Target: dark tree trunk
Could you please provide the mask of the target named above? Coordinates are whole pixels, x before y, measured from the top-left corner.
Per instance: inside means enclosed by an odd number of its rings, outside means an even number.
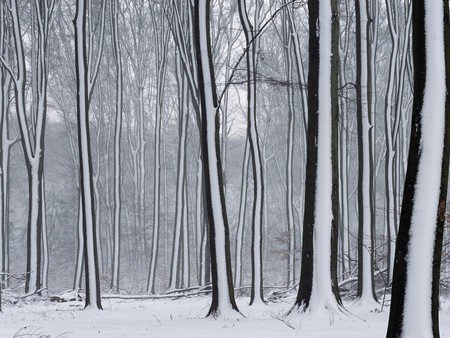
[[[74,22],[75,38],[75,55],[77,90],[77,118],[80,168],[80,183],[82,207],[83,231],[84,246],[85,284],[86,292],[85,307],[94,306],[102,310],[101,300],[96,233],[94,197],[92,193],[94,190],[92,162],[89,126],[89,105],[87,51],[86,44],[86,27],[87,5],[85,0],[81,0],[77,2],[76,11]]]
[[[194,7],[194,42],[196,55],[198,86],[201,105],[201,142],[206,203],[206,213],[209,226],[209,231],[212,285],[212,302],[207,316],[217,316],[224,307],[230,306],[234,310],[238,311],[234,296],[231,267],[229,232],[223,185],[222,170],[220,155],[219,122],[217,94],[212,62],[210,32],[210,0],[196,0]],[[229,305],[218,302],[225,299],[229,300]],[[218,247],[219,238],[222,243],[223,247]]]
[[[332,53],[334,56],[331,61],[332,72],[331,76],[331,80],[332,134],[332,139],[331,143],[332,149],[332,209],[333,214],[331,240],[331,277],[332,289],[338,303],[342,304],[339,292],[338,281],[338,255],[339,221],[341,220],[339,212],[339,94],[338,76],[339,72],[339,29],[338,0],[331,0],[332,12],[333,12],[332,31]]]
[[[412,7],[414,78],[414,98],[409,151],[400,222],[396,245],[395,260],[392,289],[391,306],[387,333],[387,337],[400,337],[404,336],[406,293],[406,289],[410,271],[409,266],[409,251],[411,239],[411,229],[415,204],[417,178],[422,157],[424,152],[421,145],[423,136],[422,129],[424,118],[423,114],[425,85],[429,70],[427,66],[427,54],[425,46],[427,42],[425,26],[425,7],[428,0],[412,1]],[[431,309],[432,331],[433,337],[439,337],[438,313],[439,309],[439,282],[442,246],[442,238],[445,213],[448,177],[450,138],[449,94],[447,89],[445,100],[445,128],[439,198],[436,213],[436,226],[432,267],[432,285],[422,285],[423,288],[432,287]],[[450,41],[448,1],[443,0],[444,16],[445,61],[446,65],[450,65]],[[450,87],[450,71],[447,66],[445,72],[446,88]],[[444,114],[437,110],[436,114]]]
[[[317,160],[318,115],[317,113],[319,105],[318,98],[319,50],[319,37],[316,33],[317,27],[316,27],[319,16],[319,1],[308,1],[309,19],[309,62],[308,85],[308,119],[307,142],[307,156],[305,186],[305,202],[303,226],[303,235],[301,269],[299,289],[296,300],[296,305],[305,308],[309,306],[312,291],[313,275],[313,268],[314,250],[313,245],[316,186],[317,174],[316,170]]]

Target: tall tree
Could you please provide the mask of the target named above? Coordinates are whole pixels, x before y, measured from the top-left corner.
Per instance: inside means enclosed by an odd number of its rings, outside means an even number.
[[[118,292],[119,290],[120,244],[121,201],[122,167],[121,152],[122,117],[123,97],[122,99],[123,87],[123,82],[122,59],[118,20],[119,10],[118,0],[112,0],[110,15],[111,20],[114,58],[116,69],[116,113],[115,124],[114,147],[114,220],[113,227],[114,235],[113,252],[112,269],[111,288]]]
[[[371,74],[369,64],[369,56],[370,43],[368,34],[371,21],[368,16],[367,0],[355,0],[356,26],[356,41],[357,75],[356,85],[358,140],[358,259],[358,288],[357,295],[360,299],[362,303],[376,300],[373,278],[374,242],[373,230],[374,226],[373,193],[373,150],[371,141],[374,130],[373,125],[371,108],[372,94],[369,88],[373,74]]]
[[[212,62],[210,31],[210,0],[196,0],[194,4],[194,23],[193,28],[197,70],[197,80],[201,105],[201,142],[204,178],[205,178],[205,189],[207,216],[209,226],[212,286],[212,302],[207,316],[217,316],[231,310],[238,310],[234,296],[231,267],[230,246],[228,221],[224,195],[220,151],[218,108],[217,93]]]
[[[263,272],[262,249],[262,230],[263,214],[264,196],[263,173],[262,161],[258,131],[256,113],[256,85],[258,40],[256,35],[259,30],[259,26],[261,6],[260,0],[256,0],[255,7],[254,21],[253,26],[250,21],[245,0],[239,0],[238,5],[241,24],[245,34],[247,49],[246,57],[247,65],[246,73],[247,79],[247,132],[250,145],[250,152],[252,163],[253,181],[254,185],[253,190],[254,191],[252,217],[252,242],[251,249],[252,277],[250,305],[256,302],[264,302],[263,293]]]
[[[31,80],[27,76],[27,65],[21,23],[18,7],[18,2],[9,0],[7,4],[11,19],[15,54],[16,75],[10,63],[1,56],[1,61],[4,67],[10,74],[14,82],[15,103],[21,138],[21,142],[28,174],[28,214],[27,237],[27,272],[25,287],[26,293],[35,293],[41,288],[42,230],[42,193],[44,158],[44,141],[47,110],[48,56],[48,40],[55,3],[55,0],[36,1],[29,9],[35,13],[35,26],[31,27],[31,34],[37,34],[36,38],[31,45],[32,54],[31,58]],[[27,110],[26,106],[29,102],[27,96],[27,86],[31,86],[31,108]]]
[[[152,249],[150,267],[147,290],[149,292],[154,293],[154,285],[156,270],[158,256],[160,217],[160,213],[161,171],[161,124],[164,105],[165,85],[167,70],[167,51],[169,43],[169,34],[163,32],[167,31],[167,22],[165,14],[163,14],[166,8],[161,2],[159,12],[161,16],[159,26],[155,15],[156,11],[151,4],[152,16],[152,21],[155,32],[162,31],[161,37],[156,32],[155,37],[156,63],[157,78],[156,87],[156,106],[154,142],[154,188],[153,192],[154,200]]]
[[[450,98],[449,94],[450,80],[450,29],[448,1],[421,0],[412,2],[412,39],[414,70],[414,99],[408,162],[395,258],[392,291],[392,295],[387,337],[439,337],[439,287],[443,229],[446,205],[449,163],[450,135]]]
[[[85,300],[85,307],[90,307],[95,306],[99,309],[102,309],[100,292],[100,281],[98,261],[97,232],[95,221],[95,206],[93,193],[94,187],[89,122],[90,90],[95,82],[96,72],[94,69],[94,78],[90,77],[91,74],[87,56],[88,50],[86,40],[87,2],[90,0],[79,0],[77,2],[74,22],[75,38],[75,58],[77,89],[77,111],[80,175],[83,228],[84,250],[85,280],[86,297]],[[99,56],[96,65],[101,60]],[[98,55],[101,55],[101,51],[98,51]],[[105,14],[103,10],[102,15]]]
[[[308,95],[308,113],[307,157],[303,238],[302,261],[299,289],[295,303],[291,311],[295,309],[314,311],[325,308],[331,311],[338,311],[339,307],[332,281],[332,246],[333,214],[336,208],[332,206],[337,202],[337,194],[333,192],[334,178],[332,158],[337,153],[332,149],[333,133],[333,120],[338,106],[337,99],[337,69],[334,59],[338,57],[336,51],[338,25],[337,0],[321,0],[308,3],[309,15],[309,54]]]

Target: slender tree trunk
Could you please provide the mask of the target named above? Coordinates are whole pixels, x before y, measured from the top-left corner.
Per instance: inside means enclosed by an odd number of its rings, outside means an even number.
[[[220,156],[219,125],[217,106],[217,96],[214,73],[212,63],[210,33],[210,0],[196,0],[194,6],[194,40],[197,62],[197,73],[199,93],[201,104],[201,119],[202,123],[201,136],[202,156],[206,196],[207,216],[210,232],[210,243],[212,286],[212,301],[208,316],[217,316],[232,309],[238,311],[234,296],[232,280],[229,233],[228,223],[223,186]]]
[[[121,203],[122,166],[121,151],[122,117],[123,100],[122,96],[123,88],[122,89],[123,80],[121,48],[119,36],[118,19],[119,12],[118,9],[118,0],[114,0],[111,6],[112,34],[113,34],[113,48],[116,66],[116,113],[115,124],[114,147],[114,203],[113,244],[112,275],[110,288],[119,293],[120,244]]]
[[[357,78],[356,82],[357,100],[358,148],[358,214],[359,218],[358,223],[358,287],[357,296],[361,299],[361,303],[367,302],[376,301],[376,298],[373,279],[373,238],[372,234],[373,224],[372,185],[372,168],[371,143],[370,139],[373,127],[371,119],[370,104],[370,96],[369,87],[370,77],[368,61],[368,50],[369,46],[368,37],[369,22],[367,4],[366,0],[355,0],[357,52]]]
[[[283,36],[284,52],[286,68],[286,80],[288,84],[287,88],[288,112],[287,139],[286,175],[286,212],[287,218],[289,239],[288,243],[287,282],[288,286],[295,284],[296,273],[295,272],[295,235],[293,191],[293,166],[294,144],[295,117],[294,108],[294,97],[293,88],[290,84],[293,78],[292,73],[293,64],[292,60],[291,49],[292,45],[291,41],[292,25],[285,19],[283,25]]]
[[[240,0],[238,4],[241,23],[245,34],[248,50],[246,55],[247,65],[247,131],[250,143],[250,153],[252,161],[254,190],[252,217],[252,244],[251,248],[252,264],[252,280],[250,302],[250,306],[255,302],[264,302],[263,295],[262,236],[263,206],[264,200],[263,171],[257,123],[256,122],[256,79],[257,67],[256,60],[257,46],[258,42],[255,38],[255,32],[260,28],[258,23],[260,12],[260,8],[259,1],[256,2],[255,17],[256,24],[253,28],[248,16],[245,0]]]
[[[235,260],[235,275],[234,286],[238,287],[242,286],[242,263],[243,259],[242,255],[244,234],[245,219],[247,200],[248,178],[249,166],[250,160],[249,141],[247,136],[245,143],[244,157],[243,161],[242,168],[240,196],[239,208],[238,221],[236,233]]]
[[[42,205],[42,288],[43,290],[47,290],[48,288],[49,259],[48,230],[47,219],[46,204],[45,185],[45,181],[43,178],[42,183],[41,195]]]
[[[86,299],[85,304],[86,307],[96,306],[98,309],[102,309],[100,291],[100,285],[96,233],[94,196],[93,195],[94,186],[92,172],[92,162],[90,142],[89,121],[89,103],[88,72],[86,40],[86,27],[87,5],[85,0],[78,0],[76,8],[76,12],[74,21],[75,39],[75,53],[77,88],[77,107],[78,133],[80,168],[80,177],[83,224],[84,254]]]

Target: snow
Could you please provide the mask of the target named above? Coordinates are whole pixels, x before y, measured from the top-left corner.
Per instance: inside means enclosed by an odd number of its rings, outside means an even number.
[[[213,319],[204,317],[209,306],[210,296],[194,297],[175,300],[131,300],[103,299],[104,311],[82,310],[83,302],[58,303],[41,302],[37,304],[3,305],[4,313],[0,313],[0,337],[12,337],[17,332],[37,332],[41,335],[68,337],[131,337],[135,338],[142,337],[250,337],[260,338],[269,337],[327,337],[332,338],[339,337],[372,338],[385,336],[388,318],[389,307],[385,307],[382,312],[355,311],[352,315],[344,315],[334,316],[330,315],[318,316],[307,313],[286,319],[282,316],[290,307],[294,300],[288,299],[279,303],[272,303],[267,306],[248,306],[248,298],[238,298],[238,306],[246,317]],[[450,302],[446,301],[442,303],[441,320],[441,337],[450,337]]]
[[[422,111],[422,121],[421,156],[418,170],[410,233],[410,240],[408,254],[408,275],[405,293],[404,324],[404,335],[409,336],[432,337],[431,299],[432,269],[437,208],[439,203],[440,181],[444,139],[446,86],[445,78],[444,28],[443,23],[444,16],[442,3],[431,1],[426,1],[425,21],[426,61],[427,70]]]

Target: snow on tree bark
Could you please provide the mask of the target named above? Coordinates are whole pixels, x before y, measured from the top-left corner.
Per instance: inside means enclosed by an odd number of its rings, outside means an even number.
[[[316,2],[308,2],[310,35],[309,46],[310,57],[308,99],[309,99],[307,172],[306,181],[304,229],[302,259],[302,266],[299,289],[296,301],[291,311],[297,308],[303,311],[319,311],[326,308],[330,311],[338,311],[339,307],[336,296],[333,292],[332,283],[331,265],[333,206],[336,201],[332,196],[333,177],[332,146],[333,127],[332,129],[333,113],[337,100],[333,99],[332,89],[337,90],[337,70],[332,70],[333,57],[338,57],[337,53],[333,53],[333,41],[336,37],[337,22],[336,1],[323,0]]]
[[[92,159],[91,154],[89,124],[89,101],[90,83],[88,77],[87,50],[86,45],[86,25],[87,5],[85,0],[81,0],[77,2],[76,11],[74,22],[75,38],[75,55],[77,86],[77,107],[78,133],[80,168],[80,179],[83,220],[84,254],[85,275],[86,281],[85,285],[86,291],[85,308],[95,306],[102,310],[100,294],[100,284],[97,249],[95,215],[95,209],[93,191]]]
[[[245,0],[239,0],[238,5],[241,24],[243,28],[248,48],[246,56],[247,64],[247,68],[246,72],[247,76],[247,130],[250,146],[250,153],[252,161],[254,189],[252,220],[252,240],[251,251],[252,275],[250,305],[256,302],[264,302],[263,295],[262,236],[263,207],[264,199],[263,171],[257,124],[256,121],[256,78],[257,70],[256,57],[258,41],[255,35],[259,28],[259,24],[260,6],[258,1],[256,2],[255,15],[255,27],[251,25],[248,15]]]
[[[210,36],[210,0],[196,0],[194,6],[194,41],[196,54],[198,83],[201,105],[201,137],[203,168],[205,183],[207,216],[210,232],[210,243],[212,286],[213,291],[211,306],[207,316],[217,316],[233,310],[238,311],[234,296],[232,280],[229,233],[222,178],[222,171],[220,157],[219,126],[216,87],[212,62]]]
[[[356,83],[357,97],[358,141],[358,243],[358,288],[357,295],[360,299],[360,304],[364,303],[371,307],[376,299],[373,280],[373,269],[374,247],[372,230],[374,225],[373,210],[373,199],[372,171],[373,164],[372,155],[371,135],[373,127],[371,119],[370,102],[372,98],[369,89],[370,78],[372,75],[369,71],[369,56],[368,27],[369,23],[367,1],[365,0],[355,0],[357,47],[357,79]]]
[[[450,84],[450,30],[448,1],[437,1],[424,0],[412,2],[412,9],[414,76],[414,100],[410,144],[400,223],[396,246],[391,305],[387,337],[439,337],[438,311],[439,307],[439,280],[442,245],[442,238],[447,192],[450,140],[450,111],[448,88]]]

